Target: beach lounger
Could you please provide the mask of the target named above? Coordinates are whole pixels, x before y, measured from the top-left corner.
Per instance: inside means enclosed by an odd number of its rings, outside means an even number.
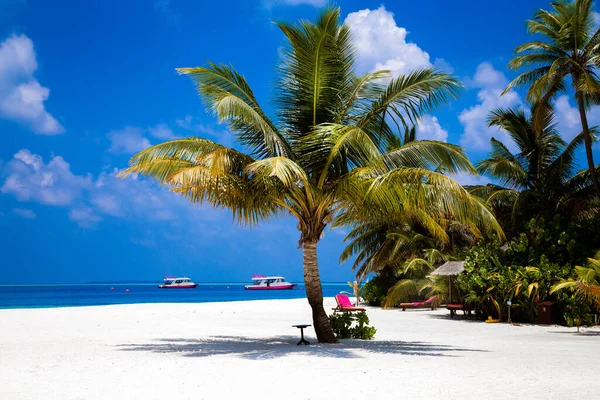
[[[335,311],[333,312],[352,311],[366,311],[366,309],[361,307],[355,307],[351,302],[348,296],[344,294],[337,294],[335,297],[337,303],[337,307],[333,309]]]
[[[437,296],[431,296],[430,298],[426,300],[421,302],[401,303],[400,303],[399,307],[402,308],[402,311],[406,311],[407,308],[428,308],[435,309],[435,304],[434,302]]]
[[[467,304],[452,304],[454,303],[447,304],[446,308],[450,311],[450,313],[452,319],[458,310],[462,310],[465,315],[467,315],[467,312],[470,317],[471,313],[471,306]]]

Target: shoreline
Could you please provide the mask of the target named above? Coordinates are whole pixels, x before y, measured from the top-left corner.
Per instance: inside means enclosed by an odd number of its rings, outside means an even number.
[[[272,299],[282,299],[305,298],[306,294],[303,285],[290,290],[250,291],[244,289],[245,284],[224,284],[204,284],[193,289],[171,290],[159,289],[155,284],[123,285],[84,285],[52,286],[26,286],[0,287],[0,309],[16,309],[57,308],[120,304],[184,303],[207,303]],[[322,284],[323,294],[327,298],[347,289],[340,284]]]
[[[195,301],[197,302],[191,301],[155,302],[123,303],[98,304],[82,305],[59,305],[15,307],[8,307],[0,306],[0,318],[1,316],[1,312],[5,310],[34,310],[57,309],[68,309],[72,308],[79,309],[88,307],[88,308],[117,306],[127,306],[158,305],[158,306],[167,305],[171,306],[175,304],[189,305],[198,304],[233,303],[237,302],[241,303],[258,302],[284,301],[299,300],[306,299],[306,297],[297,297],[299,298],[281,299],[264,299],[242,300],[221,300]],[[328,300],[335,303],[334,296],[324,297],[324,301]]]

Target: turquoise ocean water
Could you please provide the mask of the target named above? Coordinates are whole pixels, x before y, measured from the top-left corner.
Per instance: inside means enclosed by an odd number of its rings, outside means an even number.
[[[305,298],[304,284],[300,284],[293,290],[254,291],[244,290],[245,283],[210,283],[200,284],[196,289],[158,289],[157,284],[121,284],[83,284],[71,285],[67,284],[53,285],[0,285],[0,308],[39,308],[142,303],[194,303],[232,301],[275,299]],[[350,287],[345,283],[323,283],[323,293],[325,297],[332,297],[341,291],[351,291]]]

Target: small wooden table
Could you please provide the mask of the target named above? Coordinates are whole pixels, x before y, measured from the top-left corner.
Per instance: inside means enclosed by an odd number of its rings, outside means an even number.
[[[308,324],[300,324],[298,325],[292,325],[292,327],[295,327],[300,329],[301,331],[301,340],[296,344],[298,345],[302,344],[307,345],[311,344],[306,340],[304,338],[303,333],[303,329],[312,326]]]

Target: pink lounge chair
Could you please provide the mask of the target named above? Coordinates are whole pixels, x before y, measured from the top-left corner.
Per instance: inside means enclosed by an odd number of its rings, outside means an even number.
[[[361,307],[355,307],[351,302],[348,296],[344,294],[337,294],[335,297],[337,303],[337,307],[332,310],[337,311],[366,311],[366,309]]]
[[[431,308],[432,310],[436,307],[434,302],[437,296],[431,296],[431,297],[424,301],[420,302],[404,303],[400,303],[399,307],[402,308],[402,311],[406,311],[406,308]]]

